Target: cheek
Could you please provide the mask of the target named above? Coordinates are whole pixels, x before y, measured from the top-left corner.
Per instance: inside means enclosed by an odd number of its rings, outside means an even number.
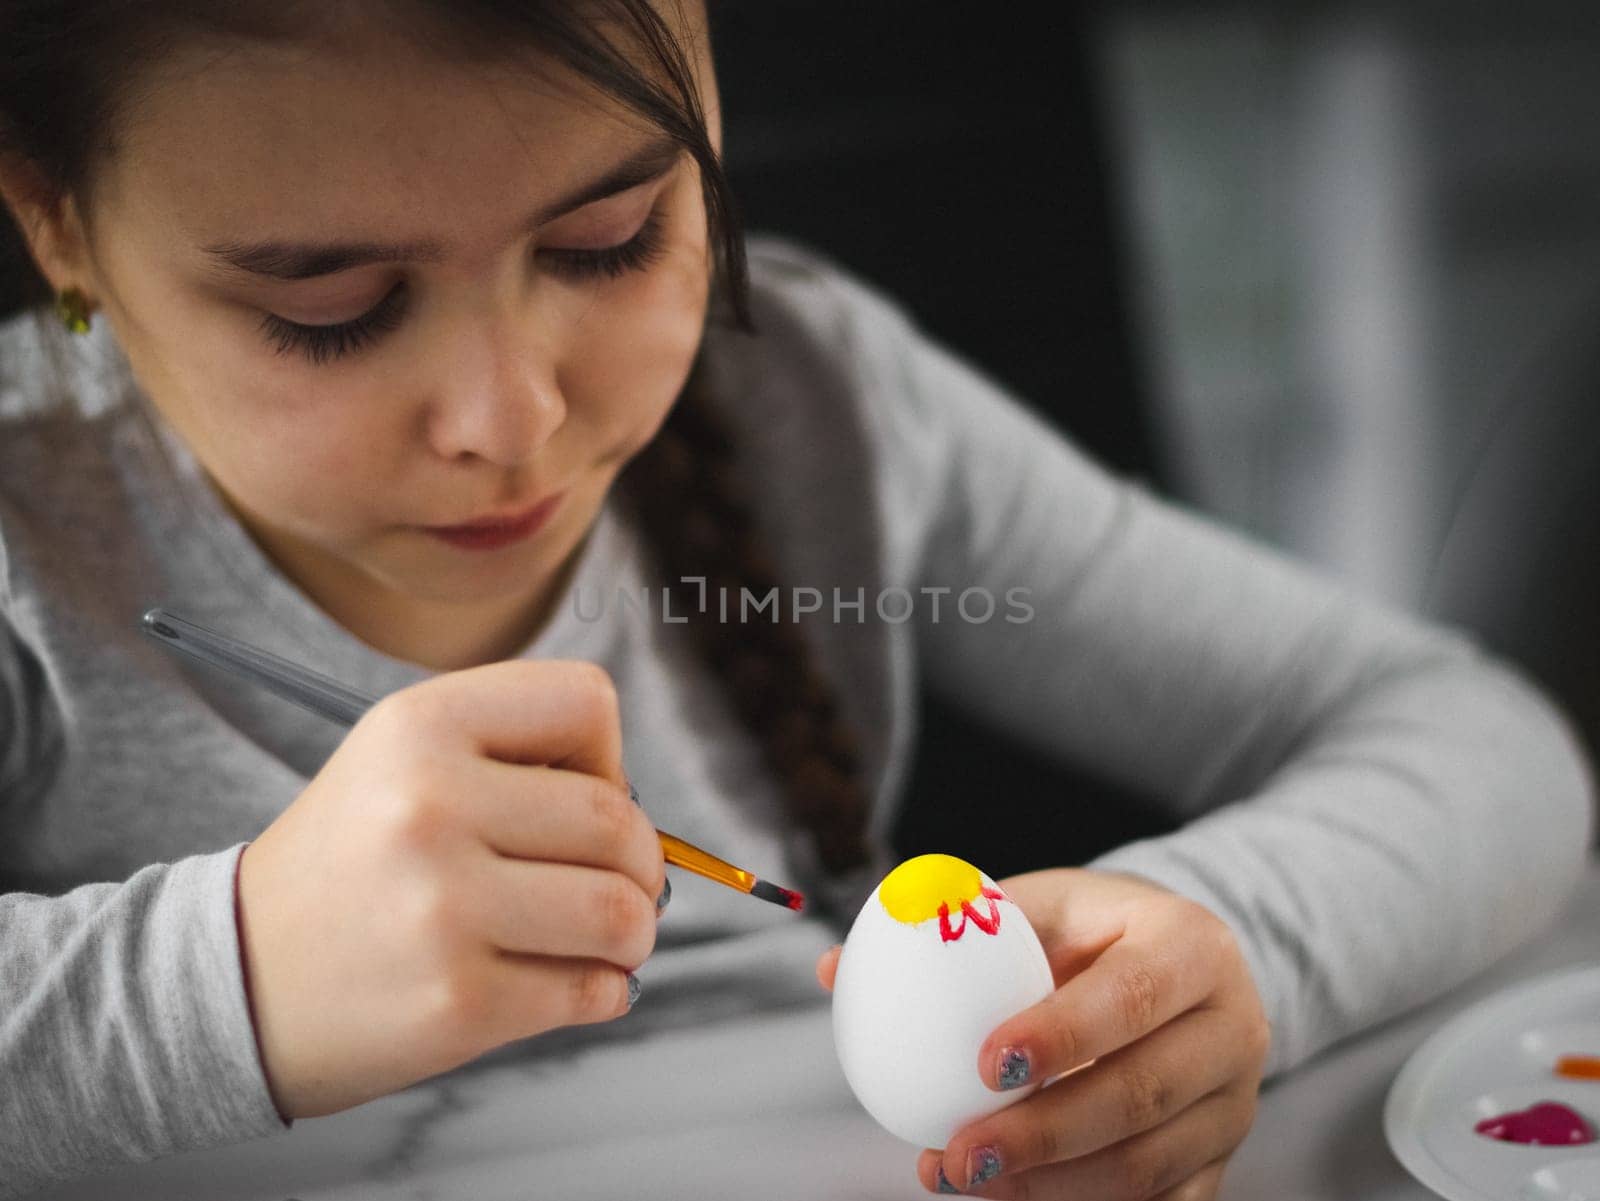
[[[142,388],[226,493],[264,518],[286,526],[335,525],[361,507],[351,502],[369,496],[388,479],[397,440],[374,415],[386,412],[376,393],[354,387],[348,379],[326,384],[297,369],[294,360],[265,356],[228,306],[200,300],[178,288],[164,288],[155,274],[133,275],[120,291],[116,335]]]
[[[569,407],[569,420],[575,418],[594,429],[598,449],[608,458],[629,458],[647,444],[666,416],[686,380],[701,342],[706,310],[707,274],[703,260],[692,251],[677,250],[666,256],[616,300],[585,322],[584,331],[564,369],[562,383]]]
[[[204,466],[230,496],[260,518],[283,529],[324,536],[347,525],[354,530],[369,520],[374,496],[381,493],[389,480],[393,444],[382,422],[371,419],[377,403],[342,386],[336,395],[324,395],[300,373],[263,371],[257,362],[247,371],[235,357],[204,352],[181,360],[179,370],[168,370],[162,407]]]
[[[392,490],[395,443],[381,421],[360,418],[363,408],[359,399],[348,394],[325,399],[312,414],[309,405],[278,404],[270,389],[261,389],[216,410],[235,415],[235,427],[216,431],[218,454],[232,466],[239,495],[277,525],[309,535],[331,535],[344,526],[357,533],[370,525],[374,511],[384,509],[383,494]]]

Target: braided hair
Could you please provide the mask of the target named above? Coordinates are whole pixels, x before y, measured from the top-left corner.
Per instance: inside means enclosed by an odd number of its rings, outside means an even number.
[[[722,622],[702,598],[745,588],[760,596],[779,585],[778,575],[735,469],[736,448],[697,363],[674,408],[651,443],[635,457],[618,480],[619,494],[642,531],[653,567],[671,591],[674,610],[688,615],[686,627],[700,656],[718,680],[743,726],[754,736],[767,763],[781,783],[787,813],[812,836],[819,863],[830,872],[845,872],[870,860],[865,835],[868,813],[859,742],[845,721],[835,690],[819,669],[799,626],[779,621]]]

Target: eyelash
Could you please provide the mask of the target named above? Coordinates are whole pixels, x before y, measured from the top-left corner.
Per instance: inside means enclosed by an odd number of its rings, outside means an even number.
[[[299,349],[313,364],[321,365],[332,359],[363,348],[397,325],[404,311],[405,289],[403,283],[395,286],[368,312],[350,321],[327,325],[311,325],[294,322],[270,313],[263,314],[260,328],[280,355]]]
[[[397,326],[404,313],[406,293],[404,283],[397,284],[370,311],[350,321],[328,325],[300,324],[270,313],[262,314],[261,329],[279,355],[298,350],[317,366],[364,348]],[[618,278],[631,271],[643,271],[657,259],[664,247],[662,212],[654,209],[639,230],[631,239],[615,246],[596,249],[553,249],[542,252],[550,257],[556,273],[575,279]]]
[[[610,247],[595,249],[550,249],[542,252],[549,255],[558,272],[577,279],[595,278],[603,275],[614,279],[630,271],[644,270],[658,258],[665,245],[663,212],[658,208],[652,211],[636,234],[626,242]]]

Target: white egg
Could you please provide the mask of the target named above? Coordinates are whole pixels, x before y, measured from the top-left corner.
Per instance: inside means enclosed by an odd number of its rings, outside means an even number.
[[[843,1073],[863,1107],[888,1131],[919,1146],[941,1148],[966,1124],[1025,1098],[1039,1082],[1008,1091],[991,1091],[979,1076],[979,1052],[986,1038],[1004,1021],[1052,993],[1053,976],[1040,941],[1022,911],[983,872],[951,855],[923,855],[906,861],[884,878],[859,912],[843,945],[833,991],[832,1014],[835,1046]]]

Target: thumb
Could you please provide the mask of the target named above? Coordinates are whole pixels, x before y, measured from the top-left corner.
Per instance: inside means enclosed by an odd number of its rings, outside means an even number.
[[[839,958],[842,949],[842,945],[837,944],[820,955],[817,964],[817,977],[822,987],[831,991],[835,980]]]
[[[1044,948],[1058,985],[1082,971],[1123,935],[1126,928],[1127,904],[1115,879],[1084,869],[1061,868],[1036,871],[1006,878],[996,882],[1027,918]]]

